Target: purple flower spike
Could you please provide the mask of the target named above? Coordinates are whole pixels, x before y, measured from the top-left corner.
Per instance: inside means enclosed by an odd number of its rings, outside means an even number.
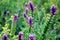
[[[28,8],[29,7],[25,7],[25,11],[27,15],[29,10]]]
[[[51,6],[51,11],[52,15],[55,15],[56,10],[56,6],[54,5]]]
[[[6,34],[3,34],[2,39],[3,40],[7,40],[7,38],[8,38]]]
[[[33,13],[34,10],[34,6],[32,2],[33,1],[29,1],[28,3],[29,7]]]
[[[16,21],[18,18],[18,14],[14,14],[13,20]]]
[[[30,34],[29,36],[29,40],[35,40],[35,35],[34,34]]]
[[[28,23],[30,27],[31,27],[33,23],[33,19],[31,15],[29,18],[28,16]]]
[[[19,32],[18,36],[18,40],[23,40],[23,32]]]

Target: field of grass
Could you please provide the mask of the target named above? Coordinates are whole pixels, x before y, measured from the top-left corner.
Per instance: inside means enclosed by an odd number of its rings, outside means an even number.
[[[0,0],[0,40],[60,40],[60,0]]]

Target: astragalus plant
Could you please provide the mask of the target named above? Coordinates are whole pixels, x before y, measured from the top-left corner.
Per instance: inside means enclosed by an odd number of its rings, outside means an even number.
[[[60,6],[59,2],[60,2],[59,0],[0,0],[0,40],[59,40],[60,38]]]

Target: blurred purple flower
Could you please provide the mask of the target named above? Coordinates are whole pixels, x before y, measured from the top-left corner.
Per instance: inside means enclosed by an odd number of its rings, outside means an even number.
[[[23,40],[23,32],[19,32],[18,36],[18,40]]]
[[[30,2],[29,0],[28,5],[32,12],[34,11],[34,6],[31,0]]]
[[[51,6],[51,11],[52,15],[55,15],[56,10],[56,6],[54,5]]]
[[[29,10],[28,8],[29,7],[25,7],[25,11],[27,15]]]
[[[31,27],[33,23],[33,19],[31,15],[29,18],[28,16],[28,23],[30,27]]]
[[[34,34],[30,34],[29,36],[29,40],[35,40],[35,35]]]
[[[2,39],[3,40],[9,40],[7,38],[9,37],[5,34],[3,34]]]
[[[13,20],[16,21],[18,18],[18,14],[14,14]]]

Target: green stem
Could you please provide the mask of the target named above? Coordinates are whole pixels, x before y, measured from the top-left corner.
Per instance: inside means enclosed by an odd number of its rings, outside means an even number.
[[[44,29],[44,33],[41,35],[43,36],[42,40],[45,40],[45,35],[49,27],[48,27],[50,24],[51,18],[52,20],[53,15],[51,15],[49,22],[48,22],[46,27]]]
[[[31,25],[29,28],[29,34],[31,31]]]
[[[32,15],[33,18],[33,12],[31,13]]]
[[[16,21],[14,21],[12,20],[11,30],[11,34],[14,35],[16,31]]]

